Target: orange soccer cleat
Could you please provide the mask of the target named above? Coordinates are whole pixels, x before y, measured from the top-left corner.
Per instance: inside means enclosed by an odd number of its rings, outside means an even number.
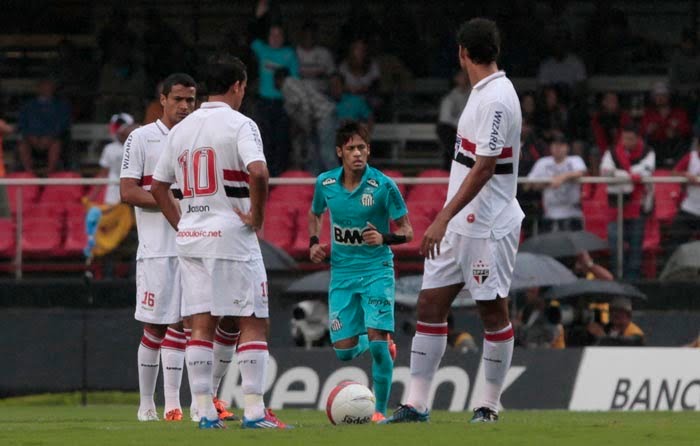
[[[183,419],[183,414],[181,410],[182,409],[173,409],[165,414],[165,418],[164,416],[165,421],[182,421]]]
[[[233,413],[227,410],[226,404],[221,400],[215,397],[214,396],[213,402],[218,414],[219,420],[230,421],[235,421],[239,418]]]
[[[395,361],[397,354],[397,347],[394,341],[390,337],[388,344],[390,355],[393,361]]]
[[[375,412],[372,417],[372,420],[370,420],[374,423],[379,423],[384,420],[385,420],[386,417],[381,413],[379,412]]]

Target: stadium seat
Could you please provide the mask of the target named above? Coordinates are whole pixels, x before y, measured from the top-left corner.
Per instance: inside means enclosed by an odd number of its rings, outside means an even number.
[[[13,215],[16,214],[17,206],[17,191],[20,187],[22,190],[22,196],[23,206],[33,205],[37,200],[40,194],[40,186],[36,185],[28,185],[26,186],[7,186],[7,193],[11,211]],[[37,177],[33,173],[25,172],[14,172],[8,174],[5,178],[12,179],[36,179]]]
[[[56,255],[70,257],[79,257],[83,255],[83,250],[87,243],[87,237],[85,227],[85,219],[86,211],[84,206],[80,204],[71,204],[66,206],[65,221],[65,238],[61,247],[56,251]]]
[[[306,212],[297,214],[296,221],[297,221],[294,242],[288,252],[292,257],[301,260],[309,260],[309,250],[308,223],[308,211]],[[319,239],[322,244],[328,245],[330,250],[330,217],[328,212],[324,212],[323,217],[322,226]]]
[[[589,232],[594,233],[604,240],[607,240],[608,231],[607,227],[614,217],[614,210],[609,209],[607,193],[607,186],[604,184],[596,184],[593,191],[589,197],[585,199],[582,196],[582,209],[584,216],[584,229]]]
[[[60,251],[64,226],[64,208],[46,204],[39,203],[25,209],[23,213],[22,230],[22,251],[24,256],[31,257],[44,257],[53,255]]]
[[[9,218],[0,218],[0,257],[7,258],[14,257],[16,248],[15,222]]]
[[[266,206],[265,217],[261,237],[265,240],[289,252],[295,240],[295,236],[298,231],[297,224],[297,219],[298,209],[289,207],[284,201],[269,201]]]
[[[53,185],[49,186],[46,186],[40,198],[40,203],[57,205],[64,207],[71,204],[80,203],[81,198],[85,195],[85,188],[81,185]],[[76,172],[66,171],[64,172],[57,172],[49,175],[49,178],[58,179],[66,179],[81,178],[81,175]]]
[[[653,214],[646,219],[643,246],[642,276],[646,278],[656,278],[657,272],[657,261],[662,250],[660,246],[661,237],[660,230],[660,223],[657,217]]]
[[[395,179],[399,178],[403,178],[403,174],[400,171],[391,169],[383,169],[382,172],[387,176],[395,180]],[[405,184],[397,184],[397,186],[403,197],[406,199],[407,185]]]
[[[420,201],[432,201],[439,202],[439,206],[442,207],[446,198],[448,188],[447,184],[415,184],[410,190],[409,195],[407,200],[419,202]],[[429,169],[420,173],[417,177],[420,178],[449,178],[449,172],[441,169]]]
[[[671,223],[678,210],[681,194],[682,185],[679,183],[656,183],[654,186],[654,193],[655,203],[654,214],[661,224]],[[667,170],[657,170],[653,176],[658,177],[671,176],[671,171]]]
[[[270,193],[270,200],[276,200],[286,201],[292,199],[296,201],[306,201],[310,204],[314,191],[314,184],[309,184],[307,185],[278,185],[273,188]],[[308,172],[300,170],[290,170],[282,173],[278,178],[313,178],[312,174]]]

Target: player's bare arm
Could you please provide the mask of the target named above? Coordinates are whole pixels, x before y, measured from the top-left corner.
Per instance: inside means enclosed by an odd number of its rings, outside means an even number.
[[[494,174],[496,165],[497,157],[490,157],[477,155],[474,166],[470,171],[454,196],[438,214],[433,222],[425,232],[421,245],[420,253],[427,258],[434,258],[440,254],[440,243],[445,234],[449,221],[462,209],[474,199],[483,187],[490,179]]]
[[[385,244],[389,245],[407,243],[413,239],[413,231],[408,216],[406,215],[394,220],[398,228],[396,232],[383,234],[379,232],[375,226],[371,223],[367,222],[367,228],[362,234],[364,243],[368,245],[378,245]]]
[[[170,190],[171,183],[162,182],[154,179],[151,188],[151,193],[157,205],[161,210],[172,227],[176,230],[178,229],[178,224],[181,216],[179,207],[172,197]]]
[[[327,245],[320,245],[319,236],[322,225],[323,215],[319,215],[310,210],[308,214],[308,229],[310,240],[310,260],[315,263],[321,263],[327,256]]]
[[[120,190],[121,202],[134,206],[151,209],[158,209],[158,205],[150,192],[144,189],[139,183],[140,180],[133,178],[120,178]]]
[[[233,209],[244,223],[256,231],[261,229],[264,221],[264,211],[267,200],[269,175],[266,163],[262,161],[254,161],[247,166],[249,174],[249,183],[251,206],[249,213],[245,213],[238,209]]]

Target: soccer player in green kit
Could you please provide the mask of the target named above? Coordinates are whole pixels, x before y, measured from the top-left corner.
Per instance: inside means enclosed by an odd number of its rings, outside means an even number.
[[[328,208],[330,212],[332,248],[329,296],[329,315],[331,339],[338,358],[343,361],[351,360],[369,349],[372,357],[372,372],[376,409],[372,421],[377,422],[384,419],[391,388],[395,347],[390,335],[394,330],[394,282],[393,254],[388,245],[410,242],[413,237],[413,231],[408,217],[405,203],[394,181],[366,163],[370,154],[369,133],[366,127],[356,122],[348,122],[338,129],[336,137],[336,153],[343,165],[318,176],[309,217],[310,257],[313,262],[322,262],[329,255],[328,246],[319,243],[322,215]],[[389,230],[390,219],[397,225],[397,231],[393,233]]]

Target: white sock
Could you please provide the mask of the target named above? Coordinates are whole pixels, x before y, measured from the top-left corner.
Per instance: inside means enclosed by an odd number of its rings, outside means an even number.
[[[413,338],[411,350],[410,371],[411,377],[409,382],[407,404],[412,406],[420,412],[426,412],[429,408],[428,398],[432,382],[446,348],[448,328],[446,323],[426,323],[418,321],[416,327],[416,332]]]
[[[190,412],[196,412],[196,397],[192,389],[192,375],[188,367],[187,369],[188,385],[190,389],[191,397]],[[191,339],[191,329],[183,328],[183,332],[185,333],[186,343],[189,343]],[[186,361],[185,364],[186,366]]]
[[[189,373],[191,374],[191,382],[192,390],[195,395],[198,413],[201,417],[205,417],[210,420],[218,419],[218,415],[212,401],[212,384],[213,342],[193,339],[187,344],[186,353],[186,359]]]
[[[224,331],[217,326],[215,334],[213,352],[214,356],[213,375],[213,396],[218,397],[218,390],[223,377],[225,376],[232,361],[234,353],[240,332],[230,333]]]
[[[513,352],[514,342],[514,332],[510,322],[505,328],[492,332],[485,331],[484,336],[482,362],[485,380],[483,395],[481,395],[479,407],[487,407],[497,412],[499,410],[501,391],[508,371],[510,367]]]
[[[263,398],[269,355],[266,342],[258,341],[254,341],[238,345],[237,357],[237,361],[241,375],[245,406],[244,409],[244,417],[249,420],[257,420],[264,417],[265,406]]]
[[[180,400],[180,392],[184,363],[186,343],[185,334],[168,327],[165,339],[161,345],[161,361],[163,365],[164,396],[165,400],[165,414],[175,409],[181,409]]]
[[[137,356],[138,364],[139,388],[140,394],[140,403],[139,410],[144,411],[150,409],[155,409],[154,396],[160,361],[159,357],[161,344],[163,340],[151,332],[144,328],[143,334],[139,347]]]

